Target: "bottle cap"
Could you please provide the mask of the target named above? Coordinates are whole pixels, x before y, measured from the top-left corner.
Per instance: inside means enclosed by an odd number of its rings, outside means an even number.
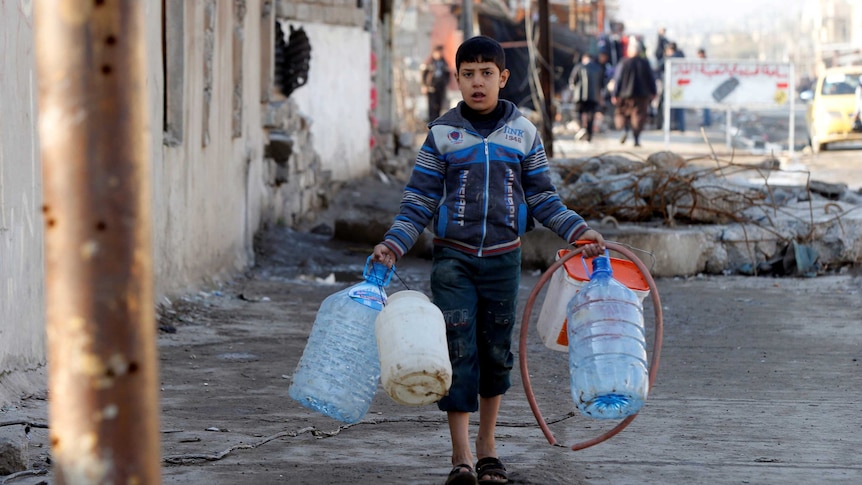
[[[598,273],[605,273],[612,276],[612,270],[610,258],[606,256],[598,256],[593,259],[593,277]]]

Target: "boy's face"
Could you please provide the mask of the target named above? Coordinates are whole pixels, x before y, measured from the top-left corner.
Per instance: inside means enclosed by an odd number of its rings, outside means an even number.
[[[506,69],[501,72],[495,62],[462,62],[457,73],[455,74],[462,97],[467,106],[481,114],[491,113],[497,106],[500,90],[505,86],[510,72]]]

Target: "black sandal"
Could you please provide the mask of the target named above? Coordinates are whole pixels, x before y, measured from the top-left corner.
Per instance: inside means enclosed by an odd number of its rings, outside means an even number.
[[[479,460],[476,465],[477,474],[479,478],[478,485],[500,485],[508,483],[508,474],[506,469],[502,462],[496,457],[486,457]]]
[[[460,464],[453,467],[448,476],[445,485],[477,485],[477,475],[472,466],[468,464]]]

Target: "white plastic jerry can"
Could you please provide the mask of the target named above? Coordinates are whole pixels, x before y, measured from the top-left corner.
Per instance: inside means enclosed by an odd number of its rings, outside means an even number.
[[[593,258],[585,258],[581,257],[572,257],[565,262],[563,266],[553,273],[541,308],[537,323],[537,329],[542,342],[550,349],[564,352],[568,352],[567,313],[567,303],[590,281],[587,272],[587,265],[592,263]],[[616,279],[634,292],[642,303],[649,294],[649,286],[641,272],[633,262],[616,258],[610,258],[611,265]],[[559,260],[572,250],[562,249],[557,252],[556,259]]]
[[[444,317],[439,308],[431,302],[427,296],[416,290],[403,290],[389,296],[386,305],[376,318],[375,325],[381,369],[381,383],[386,393],[398,404],[419,406],[434,403],[447,394],[452,380],[452,370],[449,356]]]

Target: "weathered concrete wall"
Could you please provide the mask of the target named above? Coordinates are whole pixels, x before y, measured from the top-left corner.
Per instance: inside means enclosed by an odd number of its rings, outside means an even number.
[[[343,181],[370,173],[371,163],[369,110],[372,81],[370,72],[371,34],[364,29],[366,18],[365,9],[357,7],[357,2],[346,2],[338,0],[320,0],[303,2],[278,2],[277,17],[284,22],[284,31],[289,33],[289,26],[302,27],[310,39],[311,57],[307,84],[297,89],[291,96],[296,103],[300,112],[310,120],[313,148],[320,156],[323,170],[330,171],[332,180]]]
[[[263,162],[249,178],[250,182],[260,185],[255,192],[261,195],[256,209],[254,200],[249,200],[249,211],[256,211],[257,215],[249,219],[259,221],[259,226],[270,226],[274,224],[282,224],[296,227],[314,219],[319,211],[326,206],[330,197],[339,189],[338,184],[331,184],[330,171],[324,170],[319,154],[314,151],[309,120],[300,113],[293,99],[271,101],[264,112],[264,127],[270,132]]]
[[[355,28],[317,24],[293,24],[303,26],[309,37],[312,48],[308,84],[296,90],[291,97],[295,100],[300,111],[310,119],[313,146],[315,151],[320,154],[324,170],[329,170],[333,180],[346,180],[369,174],[371,168],[369,139],[371,135],[369,119],[371,85],[370,70],[370,37],[368,33]]]
[[[32,33],[32,1],[0,1],[0,113],[0,405],[45,382],[44,294],[43,289],[43,238],[41,214],[41,174],[36,126],[36,88]]]
[[[169,14],[185,16],[181,28],[172,32],[181,44],[182,58],[168,58],[167,86],[163,86],[160,56],[150,56],[154,120],[163,120],[162,93],[176,94],[174,99],[168,98],[167,109],[170,114],[174,102],[180,104],[179,118],[171,120],[179,129],[166,128],[171,138],[156,137],[154,151],[161,154],[153,162],[155,272],[157,276],[157,294],[172,294],[207,281],[216,281],[245,267],[253,261],[252,242],[257,220],[248,220],[247,201],[256,196],[248,191],[257,188],[247,182],[253,167],[262,163],[264,140],[261,126],[260,81],[260,55],[261,1],[232,2],[207,0],[202,2],[168,3]],[[160,33],[160,17],[149,15],[151,38]],[[242,97],[241,116],[234,111],[234,93]],[[234,43],[234,36],[239,36],[245,41]]]

